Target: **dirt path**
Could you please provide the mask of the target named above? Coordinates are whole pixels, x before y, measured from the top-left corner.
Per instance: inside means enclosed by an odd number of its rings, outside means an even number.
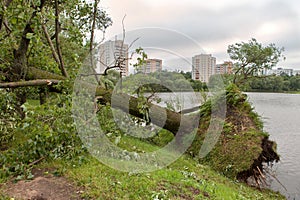
[[[63,177],[58,177],[51,175],[45,175],[45,169],[35,169],[33,172],[35,178],[31,181],[25,180],[20,181],[16,183],[10,182],[2,186],[2,191],[3,189],[5,195],[15,199],[26,200],[79,200],[83,198],[80,198],[82,191],[77,187],[65,178]]]

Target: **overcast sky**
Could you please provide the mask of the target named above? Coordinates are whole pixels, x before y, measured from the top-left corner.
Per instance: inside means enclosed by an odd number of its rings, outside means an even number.
[[[146,50],[150,57],[163,59],[163,67],[166,69],[175,69],[189,71],[192,69],[190,64],[192,56],[202,53],[208,53],[216,57],[218,64],[230,59],[226,53],[228,45],[243,41],[246,42],[252,38],[256,38],[260,42],[266,45],[270,43],[274,43],[279,47],[285,47],[285,52],[286,60],[278,64],[278,67],[300,69],[300,0],[283,0],[279,1],[269,0],[211,0],[207,1],[201,0],[102,0],[101,4],[111,17],[113,21],[113,26],[108,29],[106,35],[106,39],[110,39],[122,32],[122,18],[126,15],[125,21],[126,35],[126,42],[131,43],[134,39],[139,38],[132,47],[132,49],[141,46]]]

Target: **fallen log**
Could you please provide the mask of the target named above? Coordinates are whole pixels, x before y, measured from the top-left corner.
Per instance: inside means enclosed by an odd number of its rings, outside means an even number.
[[[199,115],[185,115],[182,113],[175,112],[165,108],[159,106],[152,103],[148,102],[148,104],[150,115],[150,122],[171,132],[175,135],[179,132],[179,127],[182,134],[191,132],[199,126]],[[95,94],[98,98],[100,103],[104,105],[108,103],[112,105],[113,108],[116,108],[128,113],[136,117],[143,119],[144,115],[137,106],[139,102],[137,98],[124,93],[113,94],[111,90],[107,90],[103,88],[98,87]],[[166,120],[161,120],[164,119]]]
[[[12,82],[0,83],[0,88],[16,88],[21,87],[38,86],[48,86],[53,84],[57,84],[62,80],[45,79],[37,79],[39,80],[22,81]]]

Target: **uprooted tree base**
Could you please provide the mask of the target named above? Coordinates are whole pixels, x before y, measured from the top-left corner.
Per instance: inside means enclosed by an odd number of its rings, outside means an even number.
[[[248,170],[238,173],[237,178],[239,180],[243,180],[241,181],[247,182],[248,178],[250,177],[254,179],[258,187],[261,183],[262,185],[265,181],[265,175],[262,173],[264,172],[263,165],[265,163],[270,164],[268,163],[273,163],[274,161],[278,162],[279,158],[278,154],[274,151],[274,147],[275,143],[272,141],[268,140],[267,136],[262,140],[262,144],[261,146],[263,150],[259,157],[255,160],[254,161],[252,165]]]
[[[227,108],[226,117],[223,129],[218,141],[211,152],[204,158],[199,161],[209,165],[214,169],[231,178],[232,178],[247,182],[247,179],[251,177],[255,180],[257,186],[264,182],[265,176],[263,166],[265,162],[267,164],[279,161],[279,157],[276,151],[276,144],[268,139],[268,135],[263,131],[262,123],[258,115],[254,112],[252,107],[247,101],[247,96],[243,94],[234,86],[227,88],[226,94]],[[204,139],[207,135],[207,131],[210,120],[210,115],[205,116],[200,119],[200,124],[196,138],[188,151],[196,156],[198,155]],[[210,101],[202,106],[202,113],[210,113]]]

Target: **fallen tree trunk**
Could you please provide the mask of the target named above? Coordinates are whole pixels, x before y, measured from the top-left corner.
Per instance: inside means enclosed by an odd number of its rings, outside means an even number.
[[[21,87],[38,86],[43,86],[55,84],[58,84],[61,80],[44,79],[40,79],[36,80],[24,81],[10,82],[4,83],[0,83],[0,88],[16,88]]]
[[[149,102],[148,104],[150,116],[150,122],[171,132],[175,135],[180,132],[182,134],[186,134],[191,132],[199,126],[199,115],[184,115],[159,106]],[[99,87],[96,91],[96,95],[100,103],[106,105],[108,102],[114,108],[116,108],[128,113],[136,117],[143,119],[144,115],[140,110],[138,104],[139,102],[137,98],[123,93],[113,94],[111,90],[107,90]]]
[[[66,77],[53,73],[40,69],[33,67],[28,67],[28,71],[26,76],[26,80],[44,79],[61,80],[65,80],[66,78]]]

